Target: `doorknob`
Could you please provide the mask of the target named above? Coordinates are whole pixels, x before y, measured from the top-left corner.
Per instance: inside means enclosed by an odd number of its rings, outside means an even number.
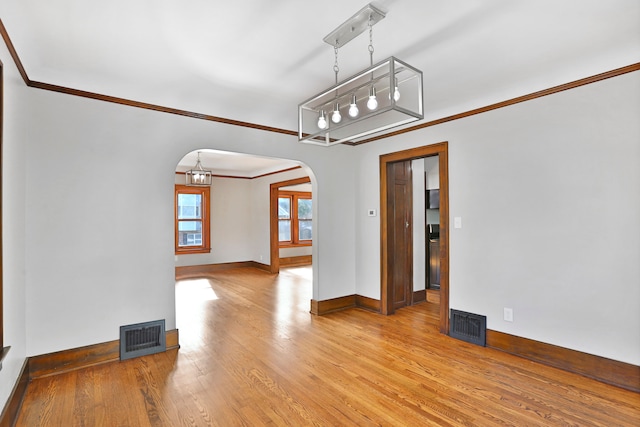
[[[409,222],[407,221],[405,221],[405,228],[409,228]]]

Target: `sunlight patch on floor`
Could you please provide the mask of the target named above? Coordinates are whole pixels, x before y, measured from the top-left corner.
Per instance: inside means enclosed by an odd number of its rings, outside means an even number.
[[[211,301],[220,299],[212,288],[208,279],[191,279],[189,280],[180,280],[177,285],[180,295],[192,301]]]
[[[180,343],[183,348],[198,348],[205,344],[206,339],[205,335],[207,319],[210,313],[210,308],[214,301],[220,300],[218,296],[211,286],[211,280],[204,278],[197,279],[188,279],[176,281],[176,325],[180,331]]]
[[[281,269],[281,274],[284,273],[293,275],[307,280],[312,281],[313,275],[313,271],[311,266],[304,266],[302,267],[290,267]]]

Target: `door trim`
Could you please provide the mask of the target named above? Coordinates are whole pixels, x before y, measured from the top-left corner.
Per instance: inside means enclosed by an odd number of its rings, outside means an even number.
[[[440,205],[440,248],[441,276],[440,299],[440,316],[439,329],[441,333],[448,334],[449,330],[449,221],[448,142],[444,141],[436,144],[419,147],[387,154],[380,156],[380,215],[381,239],[380,243],[381,255],[381,313],[387,315],[394,314],[392,288],[388,282],[389,263],[390,259],[387,248],[388,240],[388,221],[387,202],[388,198],[387,177],[387,165],[391,163],[417,159],[439,155]]]
[[[279,253],[278,224],[278,194],[279,188],[283,187],[312,182],[308,176],[270,184],[270,273],[279,273],[280,268]]]

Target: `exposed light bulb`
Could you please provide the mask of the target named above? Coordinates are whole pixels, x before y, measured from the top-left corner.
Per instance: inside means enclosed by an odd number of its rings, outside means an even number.
[[[320,115],[317,122],[318,128],[322,129],[326,129],[327,127],[327,123],[325,114],[324,110],[321,110]]]
[[[400,97],[401,97],[400,92],[398,86],[398,82],[396,78],[395,80],[395,88],[394,90],[393,97],[396,102],[399,101]]]
[[[358,109],[357,105],[356,94],[352,95],[350,106],[348,112],[349,116],[353,118],[357,117],[359,113],[359,109]]]
[[[376,98],[376,91],[374,86],[371,86],[369,93],[369,98],[367,102],[367,108],[370,110],[375,110],[378,106],[378,102]]]
[[[337,124],[338,123],[341,121],[342,117],[339,110],[341,108],[340,107],[339,103],[336,103],[331,118],[333,122]]]

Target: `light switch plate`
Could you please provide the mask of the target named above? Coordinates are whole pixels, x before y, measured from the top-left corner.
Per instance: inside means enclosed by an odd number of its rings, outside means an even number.
[[[376,210],[374,209],[369,209],[368,212],[368,216],[373,217],[377,216],[376,215]]]
[[[460,217],[454,217],[454,228],[459,229],[463,228],[462,227],[462,218]]]
[[[513,322],[513,309],[511,308],[506,308],[505,306],[504,311],[504,320],[509,322]]]

